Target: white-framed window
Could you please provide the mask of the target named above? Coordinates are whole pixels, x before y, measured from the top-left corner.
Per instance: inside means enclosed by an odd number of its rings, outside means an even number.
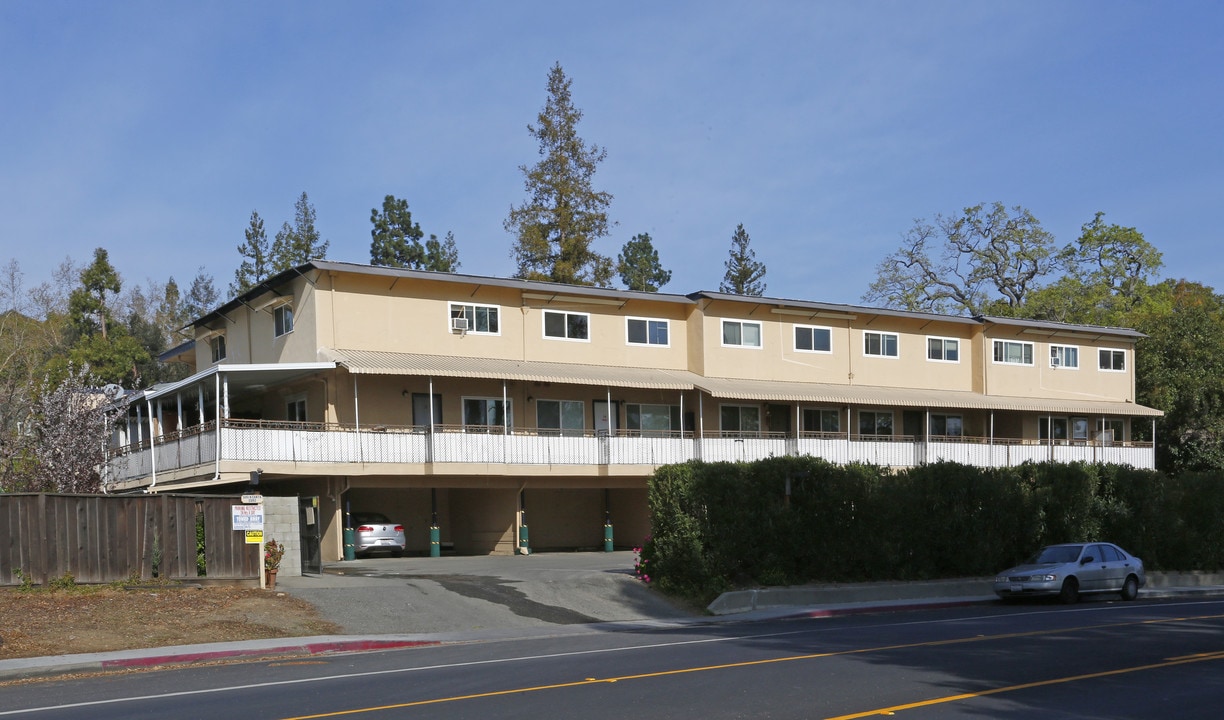
[[[840,433],[840,411],[832,408],[802,408],[801,415],[802,429],[805,432]]]
[[[214,337],[209,340],[212,363],[217,363],[223,360],[227,357],[226,337],[223,333]]]
[[[1050,366],[1072,369],[1078,369],[1078,346],[1060,345],[1050,344]]]
[[[500,398],[466,397],[462,399],[464,432],[487,432],[492,428],[513,427],[512,406],[512,400],[504,401]]]
[[[679,405],[651,404],[631,404],[626,404],[626,426],[628,430],[640,432],[641,436],[667,436],[681,430],[681,414]]]
[[[564,435],[579,436],[583,434],[585,427],[585,407],[583,401],[567,400],[552,400],[542,399],[536,400],[537,422],[537,428],[542,431],[551,431]]]
[[[933,361],[959,363],[959,339],[952,338],[928,336],[927,341],[927,359]]]
[[[544,334],[546,338],[560,339],[590,342],[590,313],[545,310],[543,314]]]
[[[286,420],[290,422],[306,422],[307,418],[307,403],[305,393],[300,393],[286,398]]]
[[[893,432],[893,413],[889,411],[871,411],[863,410],[858,412],[859,420],[859,435],[868,435],[891,436]]]
[[[720,430],[725,433],[733,435],[738,434],[759,434],[761,427],[761,407],[752,405],[721,405],[720,410]]]
[[[499,315],[499,307],[486,305],[457,303],[449,303],[449,317],[450,327],[454,328],[463,323],[455,323],[455,320],[466,320],[466,326],[465,330],[469,333],[495,335],[500,334]]]
[[[284,304],[276,307],[273,312],[274,318],[275,337],[279,337],[292,332],[294,324],[294,313],[291,305]]]
[[[1126,354],[1125,350],[1109,349],[1099,349],[1099,369],[1103,371],[1118,372],[1125,372]]]
[[[1033,352],[1033,342],[1002,340],[993,340],[993,361],[996,363],[1034,365]]]
[[[1120,418],[1101,418],[1098,422],[1098,435],[1097,440],[1103,444],[1119,443],[1124,441],[1125,421]]]
[[[899,357],[899,337],[897,333],[871,331],[863,331],[864,340],[863,351],[865,356],[871,356],[895,358]]]
[[[1076,441],[1087,441],[1089,436],[1090,423],[1088,418],[1084,417],[1072,417],[1070,420],[1071,440]]]
[[[799,352],[831,353],[831,327],[818,326],[794,325],[794,349]]]
[[[669,321],[664,319],[657,319],[629,317],[626,322],[627,343],[633,345],[649,345],[665,347],[669,346]]]
[[[722,320],[722,346],[762,348],[762,328],[761,323],[752,321]]]
[[[930,417],[930,425],[929,434],[933,436],[956,437],[963,437],[963,417],[959,415],[932,414]]]

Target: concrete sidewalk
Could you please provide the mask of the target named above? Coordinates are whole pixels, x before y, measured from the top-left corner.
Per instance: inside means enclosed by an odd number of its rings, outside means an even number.
[[[791,618],[831,617],[996,603],[988,579],[956,580],[930,582],[842,584],[738,591],[724,594],[710,606],[711,616],[684,614],[630,576],[624,579],[636,584],[622,587],[620,579],[607,584],[604,574],[625,576],[616,558],[605,558],[585,567],[578,556],[547,562],[484,566],[492,583],[524,585],[519,591],[530,607],[552,602],[581,606],[592,592],[631,591],[603,601],[599,613],[621,616],[603,620],[588,616],[588,623],[567,616],[559,623],[533,617],[516,623],[470,627],[470,618],[430,632],[390,632],[273,639],[17,659],[0,661],[0,681],[24,678],[231,660],[306,656],[427,646],[438,644],[619,631]],[[428,584],[441,578],[474,576],[441,574],[439,570],[472,572],[483,566],[480,557],[441,565],[422,564],[424,569],[396,572],[393,565],[370,563],[360,567],[346,563],[344,576],[335,573],[291,579],[277,588],[308,600],[312,594],[335,594],[332,600],[366,593],[394,598],[391,589],[425,592],[434,608],[431,619],[453,610],[458,599],[491,606],[485,619],[504,617],[505,611],[486,600],[441,594]],[[1224,594],[1224,574],[1151,574],[1140,598],[1204,597]],[[405,602],[402,598],[371,612],[383,618],[382,626],[394,625],[387,619],[400,614]],[[320,607],[322,614],[332,621],[365,622],[349,614],[337,619],[335,606]],[[639,603],[638,591],[654,595],[650,603]],[[508,582],[504,575],[533,578]]]

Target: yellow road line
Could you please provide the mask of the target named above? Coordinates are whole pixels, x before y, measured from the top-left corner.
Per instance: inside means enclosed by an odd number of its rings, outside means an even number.
[[[990,635],[835,651],[678,669],[608,678],[588,678],[576,681],[437,698],[285,718],[283,720],[312,720],[453,702],[569,688],[604,683],[612,683],[726,669],[740,668],[787,662],[928,647],[933,647],[989,641],[1132,626],[1218,619],[1224,618],[1224,614],[1206,616],[1171,618]],[[835,718],[829,720],[845,720],[935,704],[1056,683],[1152,668],[1224,657],[1222,652],[1171,660],[1160,664],[1040,682],[942,698]]]
[[[825,720],[848,720],[883,715],[892,715],[896,712],[941,704],[1052,685],[1170,667],[1190,663],[1224,659],[1224,651],[1200,654],[1166,660],[1165,662],[1046,680],[990,689],[981,691],[948,696],[845,715],[828,718]]]

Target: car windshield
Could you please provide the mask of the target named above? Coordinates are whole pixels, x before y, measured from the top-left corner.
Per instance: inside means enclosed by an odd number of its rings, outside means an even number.
[[[1083,546],[1079,545],[1066,545],[1062,546],[1052,546],[1044,548],[1028,560],[1026,564],[1059,564],[1075,562],[1079,557]]]

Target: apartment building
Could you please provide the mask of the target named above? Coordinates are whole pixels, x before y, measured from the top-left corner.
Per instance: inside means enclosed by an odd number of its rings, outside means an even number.
[[[806,301],[697,292],[689,295],[638,292],[316,261],[279,274],[194,322],[195,339],[171,358],[193,366],[190,378],[130,396],[127,423],[117,428],[105,479],[109,491],[238,491],[257,477],[264,493],[307,497],[303,507],[320,529],[323,560],[343,557],[343,511],[380,510],[405,525],[411,551],[430,551],[430,530],[460,553],[507,553],[524,549],[601,548],[609,525],[617,547],[638,545],[647,533],[646,482],[657,466],[690,460],[735,461],[790,454],[900,467],[947,459],[982,466],[1014,465],[1030,460],[1121,462],[1145,468],[1155,464],[1151,428],[1158,411],[1135,404],[1134,344],[1142,335],[1131,330],[985,317],[969,318]]]

